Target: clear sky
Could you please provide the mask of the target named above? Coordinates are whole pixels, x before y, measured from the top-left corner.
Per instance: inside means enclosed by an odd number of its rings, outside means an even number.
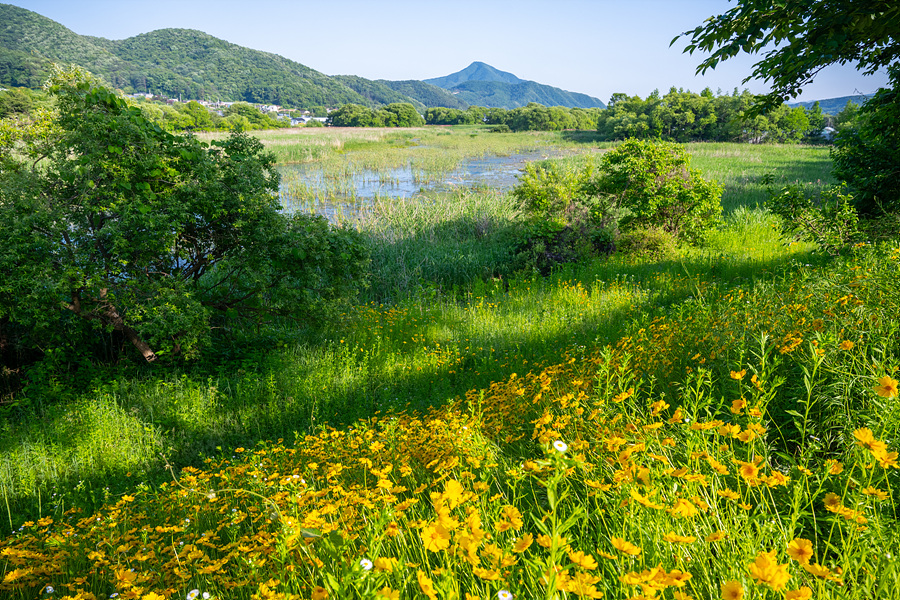
[[[760,94],[769,90],[761,80],[742,83],[756,59],[746,55],[728,61],[701,77],[694,74],[702,56],[682,54],[685,42],[668,43],[677,35],[734,6],[730,0],[262,0],[4,0],[57,21],[78,34],[120,39],[163,28],[193,28],[236,44],[281,55],[329,75],[356,75],[370,79],[423,79],[448,75],[478,60],[527,80],[594,96],[606,102],[615,91],[645,97],[657,88],[664,93],[672,86],[698,92],[707,87],[729,93],[736,87]],[[851,66],[831,67],[820,73],[798,100],[814,100],[872,92],[887,81],[885,73],[864,77]]]

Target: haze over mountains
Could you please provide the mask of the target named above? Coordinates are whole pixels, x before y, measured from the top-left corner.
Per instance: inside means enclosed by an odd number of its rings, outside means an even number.
[[[35,12],[8,4],[0,5],[0,86],[38,88],[45,80],[50,62],[71,63],[84,67],[127,93],[152,93],[178,98],[242,101],[306,108],[314,106],[335,106],[352,103],[375,107],[395,102],[410,102],[420,110],[431,105],[465,109],[470,104],[491,107],[513,108],[535,102],[550,106],[604,106],[598,99],[525,80],[478,62],[457,73],[425,82],[370,80],[352,75],[330,76],[278,55],[245,48],[195,30],[183,29],[162,29],[121,40],[79,35],[60,24]]]

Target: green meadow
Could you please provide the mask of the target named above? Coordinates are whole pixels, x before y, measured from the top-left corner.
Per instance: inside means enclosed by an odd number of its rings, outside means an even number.
[[[701,143],[687,145],[694,167],[723,186],[723,218],[700,245],[681,247],[658,261],[616,253],[558,267],[548,276],[517,267],[515,241],[526,215],[511,194],[485,188],[365,201],[340,221],[362,232],[371,252],[370,283],[353,307],[323,328],[282,321],[240,332],[189,364],[103,366],[33,379],[0,412],[0,596],[7,598],[303,598],[584,598],[900,598],[900,506],[897,283],[900,254],[896,230],[833,255],[788,234],[779,219],[764,208],[768,177],[776,187],[792,184],[817,192],[832,184],[828,147]],[[304,164],[321,170],[337,199],[349,174],[408,166],[427,184],[471,157],[541,151],[557,160],[586,161],[613,147],[587,132],[495,133],[480,127],[429,127],[418,129],[296,129],[257,134],[281,164]],[[299,210],[314,210],[301,181],[286,181]]]

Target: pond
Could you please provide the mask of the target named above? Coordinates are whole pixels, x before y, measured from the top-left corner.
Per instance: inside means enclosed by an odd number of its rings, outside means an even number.
[[[424,192],[450,192],[463,188],[485,187],[504,192],[517,185],[519,176],[527,163],[559,156],[559,152],[543,150],[499,156],[495,155],[466,159],[457,168],[439,175],[431,174],[411,166],[380,170],[347,170],[343,175],[327,175],[315,165],[289,165],[278,167],[282,177],[280,193],[281,204],[288,210],[305,210],[322,214],[332,220],[341,215],[351,214],[359,207],[377,198],[408,198]]]

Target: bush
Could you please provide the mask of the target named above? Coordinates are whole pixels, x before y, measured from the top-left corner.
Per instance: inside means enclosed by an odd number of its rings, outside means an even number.
[[[616,251],[628,256],[649,261],[658,261],[673,257],[677,251],[677,240],[672,234],[660,228],[652,227],[642,227],[633,229],[621,235],[616,244]]]
[[[617,222],[622,214],[605,198],[590,194],[590,190],[594,169],[594,162],[578,164],[568,161],[547,161],[527,165],[519,185],[511,193],[521,202],[528,217],[522,240],[518,246],[518,263],[520,267],[532,269],[546,275],[555,264],[581,261],[601,253],[609,253],[613,248]]]
[[[598,175],[594,178],[586,192],[593,197],[608,197],[609,203],[630,211],[618,224],[623,231],[645,228],[659,228],[671,234],[680,241],[698,242],[706,231],[712,227],[720,215],[722,187],[716,182],[704,180],[697,169],[690,169],[690,155],[680,146],[674,143],[629,140],[603,156]]]
[[[846,184],[839,186],[833,186],[823,191],[818,198],[809,198],[799,186],[786,186],[777,192],[769,187],[770,198],[766,202],[767,209],[782,218],[784,231],[799,238],[814,242],[827,252],[834,254],[843,248],[863,239],[858,224],[858,216],[853,204],[853,196],[846,194]]]

